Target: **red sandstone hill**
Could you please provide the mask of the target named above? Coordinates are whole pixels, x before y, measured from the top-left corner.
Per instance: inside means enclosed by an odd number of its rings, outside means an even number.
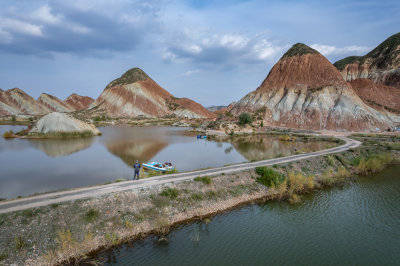
[[[338,70],[323,56],[315,50],[303,44],[298,43],[288,50],[274,66],[260,87],[243,98],[232,107],[231,111],[235,116],[244,111],[263,113],[264,124],[268,125],[317,130],[325,129],[330,130],[361,131],[375,129],[375,127],[386,128],[392,125],[392,121],[384,114],[366,105],[357,95],[352,88],[343,78]]]
[[[89,97],[81,96],[73,94],[63,101],[56,97],[45,93],[41,94],[40,97],[36,100],[23,91],[17,88],[4,91],[0,89],[0,116],[19,115],[41,115],[56,111],[59,112],[70,112],[85,109],[94,100]]]
[[[363,101],[378,110],[385,109],[392,112],[400,113],[400,89],[393,87],[375,83],[371,79],[361,78],[351,81],[350,83],[355,92],[358,94]]]
[[[37,104],[34,98],[30,96],[23,91],[17,88],[14,88],[6,91],[0,90],[0,116],[13,115],[20,114],[37,115],[41,113],[41,110]]]
[[[44,93],[42,93],[37,100],[37,102],[39,106],[43,111],[43,113],[60,112],[68,112],[75,111],[70,107],[65,103],[65,102],[58,98],[54,96]]]
[[[78,111],[83,110],[88,108],[90,104],[94,102],[94,99],[90,98],[92,97],[85,96],[81,96],[74,93],[72,94],[63,101],[72,109],[76,111]]]
[[[400,32],[391,36],[366,55],[362,56],[350,56],[338,61],[333,65],[340,71],[345,80],[350,81],[360,78],[366,78],[370,79],[376,83],[378,83],[394,87],[400,89]]]
[[[196,118],[213,118],[215,115],[199,104],[187,98],[177,98],[161,87],[154,81],[142,70],[138,68],[133,68],[124,73],[121,77],[109,83],[99,97],[88,108],[112,117],[134,117],[138,116],[155,117],[160,117],[174,115],[179,117]]]

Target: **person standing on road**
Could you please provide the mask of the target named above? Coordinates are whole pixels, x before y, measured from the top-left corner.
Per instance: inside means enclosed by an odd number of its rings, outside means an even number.
[[[137,159],[136,162],[133,166],[134,170],[134,176],[133,180],[135,180],[136,179],[136,175],[137,176],[137,180],[139,180],[139,174],[141,165],[137,162],[139,161]]]

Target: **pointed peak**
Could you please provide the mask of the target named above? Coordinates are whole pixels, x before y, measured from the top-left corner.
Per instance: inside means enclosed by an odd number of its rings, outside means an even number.
[[[296,43],[283,55],[281,59],[282,59],[295,56],[300,56],[306,54],[319,54],[319,52],[312,48],[302,43]]]
[[[14,88],[10,89],[7,91],[12,92],[21,93],[26,94],[24,91],[18,88]]]
[[[151,78],[141,69],[136,67],[137,68],[133,68],[125,72],[121,77],[116,79],[110,83],[107,87],[109,87],[119,85],[130,84],[141,81],[145,81]]]

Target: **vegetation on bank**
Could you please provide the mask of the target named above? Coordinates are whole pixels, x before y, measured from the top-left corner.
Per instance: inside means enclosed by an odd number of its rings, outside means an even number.
[[[246,112],[242,113],[241,113],[238,118],[239,120],[239,124],[242,125],[251,124],[253,122],[253,118],[252,118],[251,114],[250,114]]]
[[[210,185],[212,182],[212,181],[211,177],[207,176],[199,177],[201,176],[194,178],[194,181],[201,182],[204,184]]]
[[[29,133],[25,130],[20,131],[16,133],[15,133],[11,130],[9,131],[8,131],[3,134],[3,138],[16,138],[20,137],[31,138],[42,138],[40,139],[47,138],[76,138],[91,137],[95,136],[91,131],[73,132],[60,132],[40,133]],[[100,134],[101,136],[101,131]]]
[[[0,214],[0,248],[2,255],[0,263],[10,263],[23,264],[29,259],[40,264],[72,263],[85,258],[85,254],[100,248],[107,248],[151,234],[156,234],[165,237],[174,224],[192,219],[203,219],[209,215],[223,211],[241,204],[261,200],[286,200],[292,203],[300,202],[302,194],[330,186],[344,185],[354,180],[356,174],[370,174],[380,170],[388,164],[396,163],[400,157],[399,138],[384,137],[382,142],[375,143],[374,138],[362,136],[364,143],[362,147],[339,153],[268,167],[257,168],[252,171],[247,171],[210,177],[199,177],[194,181],[188,181],[157,187],[115,193],[96,198],[72,201],[39,208],[5,214]]]

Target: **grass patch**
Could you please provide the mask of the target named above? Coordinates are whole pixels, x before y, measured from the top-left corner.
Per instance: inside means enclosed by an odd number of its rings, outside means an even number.
[[[174,199],[178,197],[179,193],[179,192],[176,188],[172,188],[168,187],[164,189],[160,194],[161,196],[168,197],[171,199]]]
[[[87,137],[91,137],[95,135],[90,131],[83,131],[81,132],[54,132],[43,134],[45,133],[29,133],[28,135],[29,137],[38,138],[74,138]]]
[[[23,240],[21,236],[16,237],[14,239],[15,247],[16,251],[19,251],[23,248],[27,246],[26,242]]]
[[[263,166],[265,167],[256,167],[255,171],[259,176],[257,179],[258,182],[268,187],[275,187],[281,184],[284,180],[284,175],[270,168]]]
[[[393,157],[389,154],[381,154],[379,155],[373,155],[367,159],[360,159],[360,160],[356,168],[358,174],[367,175],[375,173],[383,170],[384,167],[389,164],[393,162]]]
[[[84,219],[87,223],[91,223],[95,221],[97,218],[98,220],[99,215],[99,211],[95,209],[91,209],[85,213]]]
[[[3,133],[3,138],[13,138],[14,136],[14,132],[11,130],[7,131]]]
[[[163,208],[169,205],[170,204],[170,200],[169,197],[165,196],[155,196],[151,197],[152,204],[157,208]]]
[[[6,222],[7,216],[6,214],[0,214],[0,226],[1,226]]]
[[[4,253],[1,253],[0,256],[0,261],[2,261],[8,258],[8,255]]]
[[[105,234],[105,238],[111,246],[115,246],[120,244],[121,242],[118,236],[115,232],[111,232],[113,233],[107,233]]]
[[[277,138],[281,141],[291,141],[295,140],[295,137],[293,137],[289,135],[285,134],[286,135],[282,135]]]
[[[208,185],[212,183],[212,179],[208,176],[199,177],[201,176],[194,178],[194,181],[201,182],[206,185]]]
[[[333,166],[334,164],[334,157],[332,155],[328,155],[324,157],[326,160],[328,165]]]
[[[49,205],[50,207],[54,209],[58,208],[61,204],[62,203],[53,203]]]
[[[191,193],[190,199],[197,201],[200,201],[204,199],[204,198],[203,194],[199,193],[193,193],[192,195]]]
[[[289,195],[303,193],[305,192],[313,189],[315,185],[314,182],[314,176],[311,175],[307,176],[300,172],[289,172],[288,177],[287,185],[288,187],[288,191]]]

